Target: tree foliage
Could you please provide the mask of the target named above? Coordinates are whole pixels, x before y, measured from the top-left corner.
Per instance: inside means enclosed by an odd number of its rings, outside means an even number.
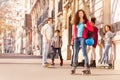
[[[9,30],[11,29],[11,26],[7,24],[6,23],[6,14],[9,13],[10,7],[12,5],[9,4],[9,0],[0,0],[0,34],[4,29]]]

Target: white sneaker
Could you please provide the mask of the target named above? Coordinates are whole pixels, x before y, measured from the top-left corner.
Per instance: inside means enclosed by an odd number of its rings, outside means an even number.
[[[107,67],[110,65],[108,64],[103,64]]]
[[[49,63],[44,63],[43,62],[42,67],[48,67],[49,65]]]
[[[102,66],[102,64],[98,63],[97,66]]]
[[[101,63],[103,64],[99,63],[98,62],[98,66],[105,66],[105,64]]]

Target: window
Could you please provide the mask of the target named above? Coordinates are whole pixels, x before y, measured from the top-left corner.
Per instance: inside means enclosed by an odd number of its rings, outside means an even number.
[[[62,10],[62,0],[60,0],[58,4],[58,12],[61,12]]]
[[[52,19],[53,18],[55,18],[55,12],[54,8],[51,12]]]

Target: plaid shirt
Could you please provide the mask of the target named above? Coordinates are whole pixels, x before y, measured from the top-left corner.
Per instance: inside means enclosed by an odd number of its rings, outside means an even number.
[[[60,36],[54,36],[52,39],[51,46],[55,48],[61,48],[62,46],[62,37]]]

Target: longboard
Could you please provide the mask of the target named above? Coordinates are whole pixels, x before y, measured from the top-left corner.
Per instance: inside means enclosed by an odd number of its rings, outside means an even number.
[[[105,69],[103,68],[108,69],[112,69],[114,67],[110,66],[97,66],[97,68],[101,69]]]

